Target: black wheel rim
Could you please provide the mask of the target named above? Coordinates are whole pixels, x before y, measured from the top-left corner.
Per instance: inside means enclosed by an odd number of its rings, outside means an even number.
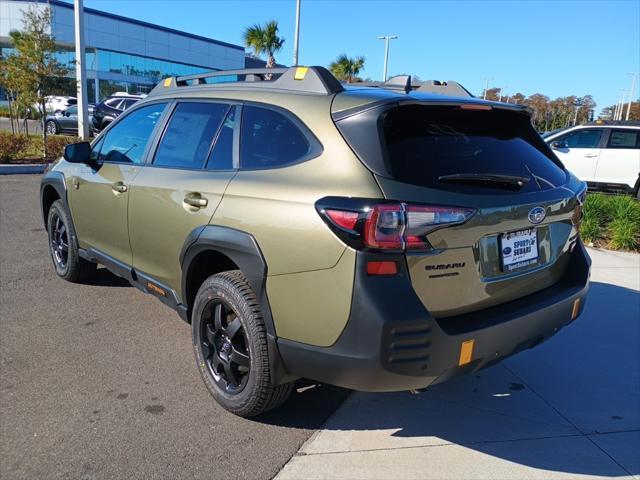
[[[53,258],[57,266],[63,269],[66,267],[68,261],[69,247],[68,234],[66,226],[58,214],[54,213],[51,218],[51,223],[50,244]]]
[[[237,394],[243,390],[248,380],[250,371],[250,360],[247,337],[239,317],[229,305],[221,299],[209,301],[203,312],[203,317],[200,328],[200,348],[208,371],[215,383],[228,394]]]

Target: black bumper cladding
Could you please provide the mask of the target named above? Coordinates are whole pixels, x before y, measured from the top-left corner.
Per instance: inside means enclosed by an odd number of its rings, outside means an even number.
[[[578,239],[563,278],[553,286],[518,300],[480,311],[443,319],[434,319],[417,297],[411,284],[404,257],[400,255],[358,253],[351,313],[347,326],[335,344],[325,348],[279,339],[278,346],[286,370],[293,375],[309,378],[322,382],[362,391],[396,391],[421,388],[490,366],[509,356],[537,345],[550,337],[572,321],[582,312],[588,287],[590,260],[582,243]],[[399,268],[398,276],[367,276],[366,266],[369,260],[396,260]],[[463,361],[463,343],[473,340],[473,347],[470,358]]]

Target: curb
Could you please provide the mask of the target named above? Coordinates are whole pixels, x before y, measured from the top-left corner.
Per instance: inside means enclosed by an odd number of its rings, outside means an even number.
[[[0,165],[0,175],[30,174],[42,174],[49,165],[47,162],[42,164],[6,164]]]

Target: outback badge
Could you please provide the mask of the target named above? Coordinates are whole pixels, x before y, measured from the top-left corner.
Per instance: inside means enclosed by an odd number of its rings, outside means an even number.
[[[538,224],[542,222],[545,218],[546,216],[546,212],[544,208],[539,206],[533,208],[529,211],[528,216],[529,221],[533,224]]]

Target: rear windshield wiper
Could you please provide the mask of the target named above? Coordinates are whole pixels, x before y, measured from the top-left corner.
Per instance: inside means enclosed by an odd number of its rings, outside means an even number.
[[[530,177],[526,177],[511,175],[497,174],[460,173],[462,174],[454,174],[439,176],[438,179],[440,182],[451,183],[472,184],[483,185],[494,187],[518,190],[525,186],[531,179]]]

